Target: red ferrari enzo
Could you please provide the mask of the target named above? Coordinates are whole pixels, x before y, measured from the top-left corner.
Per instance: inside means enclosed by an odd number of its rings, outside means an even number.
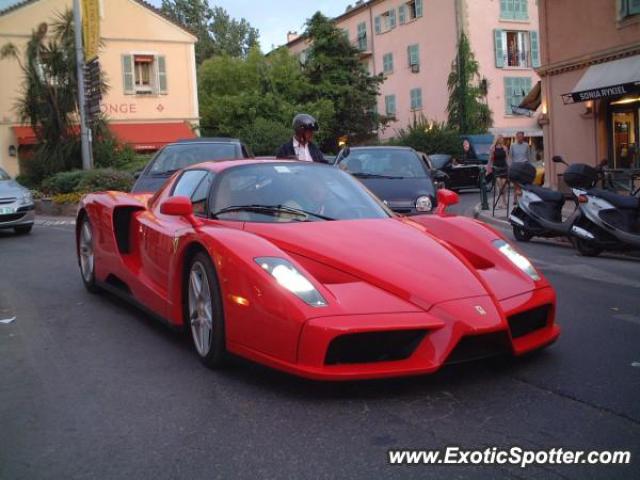
[[[438,214],[409,217],[396,216],[352,176],[334,167],[314,163],[268,160],[244,160],[199,164],[176,173],[154,196],[111,192],[89,194],[82,200],[77,219],[77,251],[83,283],[90,292],[107,289],[144,308],[170,325],[190,331],[199,357],[208,367],[218,367],[228,352],[304,377],[333,380],[357,379],[430,373],[447,364],[503,353],[519,355],[547,346],[558,337],[554,290],[538,271],[499,234],[479,221],[445,214],[444,207],[457,201],[457,194],[444,190],[438,191]]]

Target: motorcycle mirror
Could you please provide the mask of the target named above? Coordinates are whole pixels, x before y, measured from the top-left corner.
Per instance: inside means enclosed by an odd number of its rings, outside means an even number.
[[[343,151],[342,157],[344,158],[349,156],[350,154],[350,146],[349,148],[348,146],[344,148]]]
[[[564,159],[560,156],[557,155],[552,157],[552,161],[555,163],[562,163],[566,165],[568,164],[563,160]]]

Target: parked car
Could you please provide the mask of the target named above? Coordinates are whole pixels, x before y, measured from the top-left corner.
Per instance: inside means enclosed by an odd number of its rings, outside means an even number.
[[[206,161],[217,161],[235,159],[245,159],[253,157],[249,149],[238,139],[219,137],[210,138],[202,137],[198,138],[183,140],[167,145],[157,152],[142,171],[135,173],[136,181],[132,189],[132,193],[152,193],[158,190],[169,177],[177,171],[192,165]]]
[[[445,154],[433,154],[426,157],[433,176],[438,172],[441,172],[445,188],[457,191],[464,189],[475,189],[479,188],[480,171],[485,167],[480,161],[469,161],[462,163],[457,162],[451,155]],[[491,183],[487,183],[488,191],[491,187]]]
[[[172,177],[150,200],[125,193],[110,192],[89,194],[81,201],[76,224],[77,253],[82,281],[90,293],[106,289],[154,314],[172,327],[189,332],[201,363],[214,369],[222,366],[228,352],[292,374],[320,380],[342,380],[429,374],[445,365],[493,355],[523,355],[550,345],[561,332],[555,321],[556,297],[552,286],[534,266],[491,228],[466,217],[447,215],[443,208],[458,201],[455,192],[438,190],[440,214],[415,216],[411,220],[395,215],[353,177],[331,165],[273,159],[203,163]]]
[[[346,147],[339,152],[335,165],[353,175],[395,212],[405,214],[420,214],[430,212],[436,205],[436,189],[428,167],[424,160],[414,149],[407,147]]]
[[[32,196],[29,190],[12,179],[6,171],[0,168],[0,229],[12,229],[19,234],[26,234],[31,231],[35,217],[34,204]]]

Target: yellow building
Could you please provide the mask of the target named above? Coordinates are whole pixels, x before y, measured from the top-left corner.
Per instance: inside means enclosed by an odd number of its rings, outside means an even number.
[[[154,7],[142,0],[100,0],[100,30],[102,45],[99,55],[100,66],[105,73],[109,89],[102,99],[101,110],[107,115],[111,129],[120,140],[140,151],[153,151],[165,144],[180,138],[193,137],[199,120],[195,54],[196,37],[164,16]],[[8,58],[0,61],[0,166],[13,175],[18,174],[20,154],[27,151],[36,140],[30,128],[19,123],[14,107],[16,100],[21,94],[22,74],[16,61]],[[73,0],[26,0],[0,11],[0,46],[10,42],[17,46],[22,52],[34,29],[42,22],[50,22],[57,13],[71,7]]]

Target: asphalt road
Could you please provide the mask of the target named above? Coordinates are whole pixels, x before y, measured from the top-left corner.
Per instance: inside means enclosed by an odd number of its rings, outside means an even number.
[[[75,260],[72,225],[38,225],[29,237],[0,232],[0,320],[17,317],[11,324],[0,323],[0,479],[143,478],[367,478],[569,478],[582,479],[640,478],[640,325],[640,261],[612,256],[592,259],[577,257],[571,249],[539,241],[521,246],[556,287],[558,295],[558,320],[564,331],[553,347],[525,359],[496,359],[448,367],[432,376],[396,380],[327,384],[305,381],[236,359],[227,370],[211,372],[200,365],[187,340],[109,295],[91,295],[83,289]],[[521,468],[514,466],[388,466],[387,451],[391,448],[436,449],[452,445],[473,448],[520,446],[527,449],[632,450],[631,466],[550,465]],[[470,212],[478,194],[464,194],[458,211]]]

